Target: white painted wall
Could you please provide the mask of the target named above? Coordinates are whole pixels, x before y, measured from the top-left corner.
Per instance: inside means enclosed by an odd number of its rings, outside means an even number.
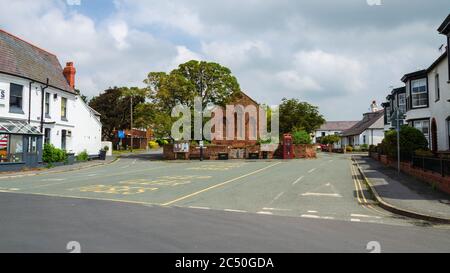
[[[407,111],[407,120],[422,119],[429,119],[430,123],[430,139],[431,137],[431,122],[434,117],[437,123],[438,147],[438,151],[446,151],[450,150],[450,145],[448,137],[448,126],[446,121],[450,116],[450,98],[450,85],[448,77],[448,60],[446,57],[445,60],[441,61],[433,70],[428,73],[429,106],[429,108],[416,109]],[[436,74],[439,74],[440,82],[440,100],[436,102],[435,87],[435,78]],[[406,82],[407,94],[410,91],[409,86],[410,82]]]
[[[62,130],[72,131],[72,136],[67,138],[66,148],[68,152],[72,152],[77,154],[85,150],[90,154],[97,154],[101,148],[101,125],[100,121],[82,100],[79,96],[55,88],[49,87],[44,91],[50,93],[50,112],[49,117],[44,117],[45,123],[44,128],[51,128],[51,143],[56,147],[61,148],[61,138]],[[44,84],[32,84],[30,97],[29,92],[29,85],[30,81],[25,79],[0,73],[0,90],[4,91],[5,95],[4,99],[0,99],[0,117],[15,120],[28,121],[29,103],[31,97],[31,125],[40,128],[41,106],[41,87]],[[10,83],[18,84],[23,86],[23,96],[22,109],[23,113],[18,114],[14,113],[10,113],[9,105],[10,87]],[[67,98],[67,121],[61,118],[61,97]]]

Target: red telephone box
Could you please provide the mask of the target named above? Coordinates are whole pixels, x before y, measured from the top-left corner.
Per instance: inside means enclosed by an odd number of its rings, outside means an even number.
[[[294,154],[293,139],[291,134],[284,134],[283,137],[283,159],[292,159],[294,158]]]

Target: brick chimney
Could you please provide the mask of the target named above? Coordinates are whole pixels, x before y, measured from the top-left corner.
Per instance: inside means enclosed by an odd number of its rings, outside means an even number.
[[[75,87],[75,78],[76,70],[73,64],[73,62],[68,62],[67,61],[66,66],[63,71],[64,76],[66,79],[70,87],[74,89]]]

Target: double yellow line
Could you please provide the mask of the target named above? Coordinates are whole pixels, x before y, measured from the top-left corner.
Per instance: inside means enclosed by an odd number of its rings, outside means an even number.
[[[351,159],[351,163],[350,168],[351,168],[351,172],[354,178],[353,179],[356,191],[357,199],[359,204],[363,206],[365,208],[380,215],[385,216],[389,216],[391,215],[387,213],[377,209],[368,201],[364,193],[363,187],[361,182],[359,178],[358,170],[355,169],[355,167],[353,159]]]

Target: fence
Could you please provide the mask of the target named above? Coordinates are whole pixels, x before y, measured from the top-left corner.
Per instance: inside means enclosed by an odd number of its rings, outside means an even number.
[[[435,172],[441,174],[442,177],[449,177],[450,175],[450,159],[437,158],[425,157],[417,156],[413,156],[412,159],[412,163],[414,168],[418,168],[423,170],[424,171],[430,171]]]

